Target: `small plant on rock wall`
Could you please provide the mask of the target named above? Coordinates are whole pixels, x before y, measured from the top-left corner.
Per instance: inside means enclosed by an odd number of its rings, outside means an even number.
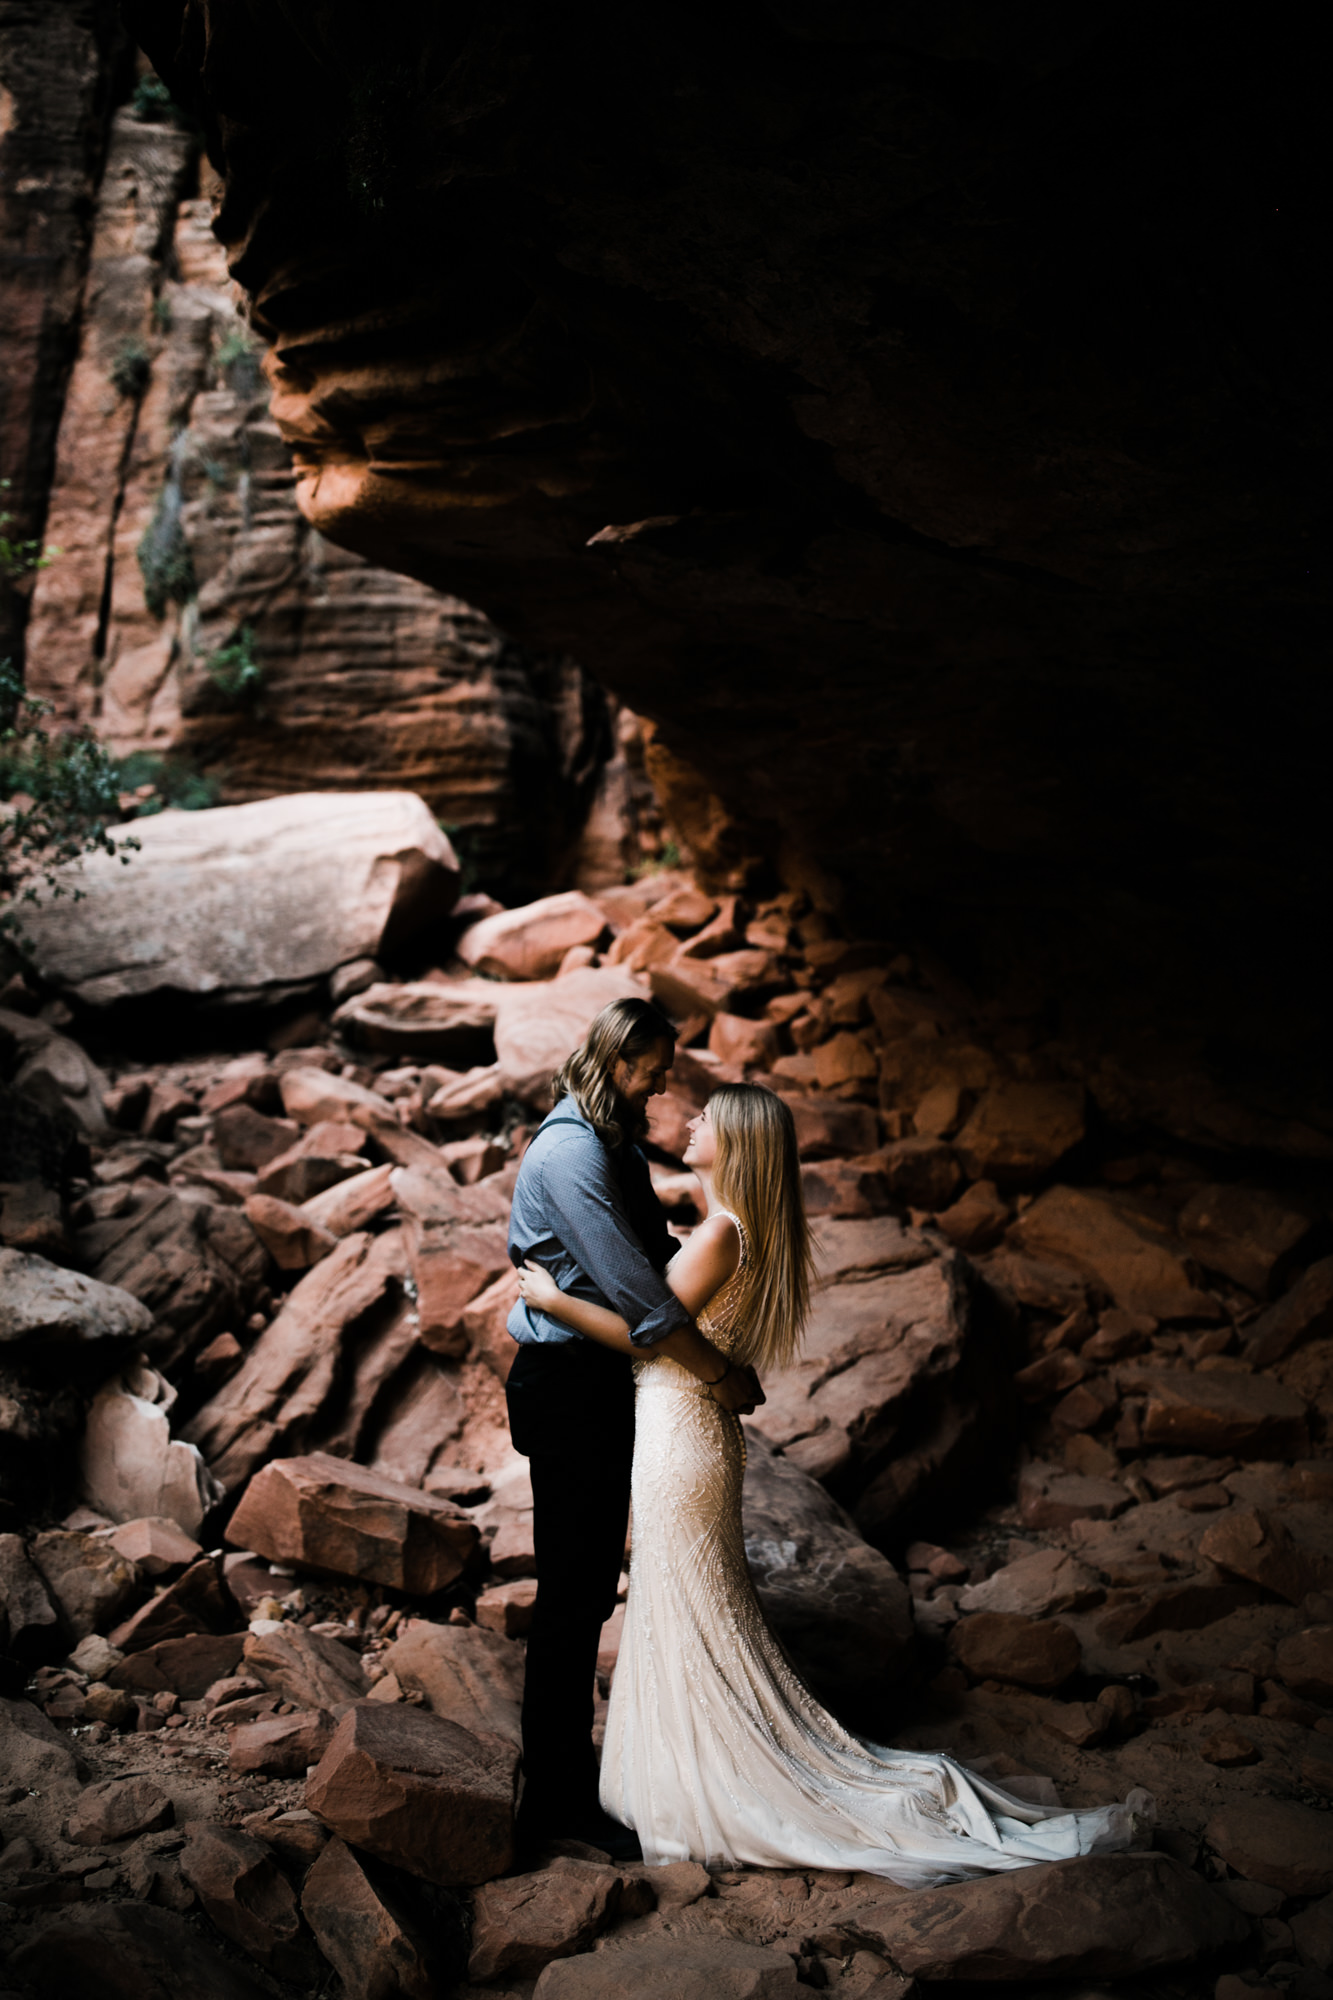
[[[129,107],[134,118],[140,123],[189,125],[189,117],[174,100],[168,87],[156,74],[148,73],[137,78]]]
[[[138,340],[126,340],[116,351],[109,370],[109,377],[118,394],[127,398],[136,398],[142,395],[148,384],[151,373],[151,357],[144,343]]]
[[[682,862],[681,850],[673,839],[668,838],[657,855],[645,860],[632,872],[635,879],[642,879],[664,871],[672,871],[678,869]]]
[[[9,532],[15,518],[11,510],[0,507],[0,575],[11,584],[47,566],[62,551],[53,545],[43,544],[40,539],[12,537]],[[0,479],[0,495],[9,492],[12,483],[9,479]]]
[[[29,696],[10,661],[0,662],[0,936],[23,945],[22,904],[68,894],[78,901],[81,891],[61,879],[59,870],[82,855],[99,849],[127,863],[138,841],[111,832],[121,815],[121,780],[116,766],[99,743],[85,734],[53,735],[42,725],[51,705]]]
[[[137,557],[143,581],[146,605],[156,619],[164,618],[171,603],[185,604],[194,596],[196,587],[194,567],[182,520],[180,483],[174,472],[164,486],[152,519],[138,545]]]
[[[259,349],[245,330],[237,327],[226,334],[218,344],[215,357],[218,369],[233,394],[243,398],[257,394],[261,380]]]
[[[264,682],[264,669],[254,653],[254,634],[251,626],[244,626],[230,643],[207,656],[204,664],[207,675],[229,706],[240,707],[257,694]]]

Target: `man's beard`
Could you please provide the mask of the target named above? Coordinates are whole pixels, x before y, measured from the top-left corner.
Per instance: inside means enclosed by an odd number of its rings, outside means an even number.
[[[616,1088],[616,1118],[624,1137],[624,1144],[641,1145],[648,1136],[648,1124],[647,1099],[642,1106],[637,1106]]]

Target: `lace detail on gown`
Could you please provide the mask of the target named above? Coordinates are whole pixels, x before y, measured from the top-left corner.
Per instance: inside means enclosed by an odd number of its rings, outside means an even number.
[[[638,1832],[649,1866],[690,1859],[712,1866],[819,1867],[865,1870],[913,1888],[1056,1859],[1127,1849],[1143,1840],[1147,1794],[1095,1811],[1054,1810],[1014,1797],[940,1753],[894,1750],[854,1737],[815,1701],[766,1627],[746,1566],[741,1509],[744,1451],[743,1428],[689,1373],[662,1355],[636,1360],[636,1439],[633,1472],[634,1541],[625,1623],[609,1708],[602,1761],[601,1798],[606,1811]],[[745,1233],[741,1228],[742,1264],[699,1316],[698,1324],[724,1353],[735,1346],[734,1306],[746,1252]]]

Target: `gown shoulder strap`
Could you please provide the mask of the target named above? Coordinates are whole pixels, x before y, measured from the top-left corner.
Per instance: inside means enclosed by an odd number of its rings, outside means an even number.
[[[712,1213],[723,1215],[732,1220],[736,1227],[740,1241],[740,1261],[743,1265],[748,1255],[748,1237],[744,1224],[735,1212],[720,1208]]]

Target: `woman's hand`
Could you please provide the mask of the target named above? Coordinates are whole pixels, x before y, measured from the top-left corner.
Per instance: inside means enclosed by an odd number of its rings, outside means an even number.
[[[554,1280],[544,1268],[529,1260],[519,1273],[519,1285],[520,1295],[528,1306],[536,1310],[557,1315],[563,1302],[563,1295]]]

